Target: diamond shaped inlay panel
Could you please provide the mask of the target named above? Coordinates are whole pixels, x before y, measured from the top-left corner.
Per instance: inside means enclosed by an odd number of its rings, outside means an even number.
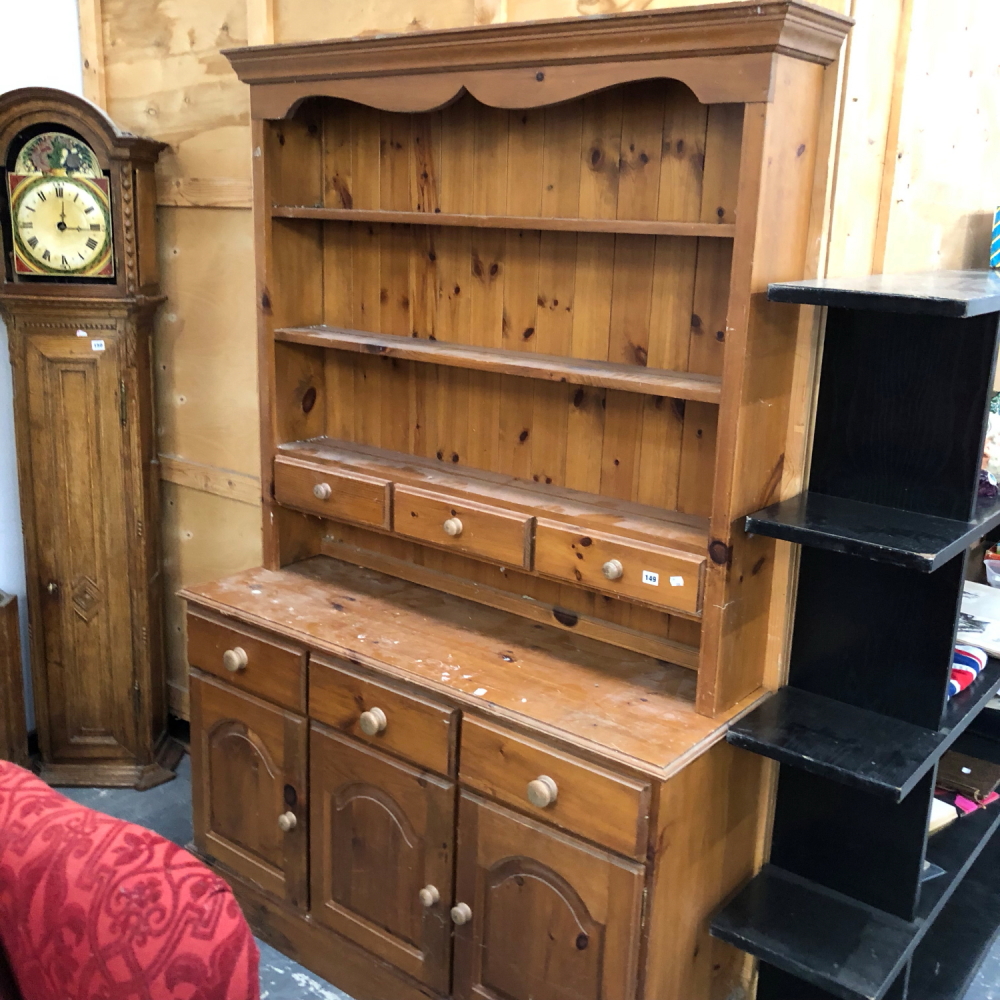
[[[71,601],[73,609],[85,622],[89,623],[99,612],[102,595],[100,590],[95,581],[87,576],[81,576],[74,581],[71,594]]]

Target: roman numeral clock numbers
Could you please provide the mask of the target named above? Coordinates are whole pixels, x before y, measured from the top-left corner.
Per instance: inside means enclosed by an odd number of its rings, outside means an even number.
[[[110,221],[110,207],[104,178],[84,177],[61,173],[9,177],[11,214],[15,240],[15,258],[18,274],[61,277],[102,278],[114,276]]]

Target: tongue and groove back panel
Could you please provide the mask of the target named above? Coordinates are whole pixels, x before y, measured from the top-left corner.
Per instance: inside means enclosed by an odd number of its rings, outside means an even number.
[[[771,102],[704,104],[679,80],[653,79],[606,88],[555,105],[507,109],[487,106],[466,92],[441,109],[417,113],[389,112],[338,98],[308,98],[284,119],[256,122],[258,225],[258,275],[263,339],[265,559],[273,567],[325,553],[699,670],[699,711],[715,715],[761,686],[769,634],[782,632],[785,566],[774,588],[774,543],[742,535],[742,515],[797,488],[803,465],[796,454],[785,468],[788,431],[800,418],[805,392],[791,399],[813,357],[812,325],[758,301],[767,281],[804,275],[814,248],[807,237],[818,216],[811,197],[826,154],[820,147],[824,70],[821,63],[777,55]],[[387,526],[347,514],[317,518],[313,499],[291,496],[272,462],[279,448],[294,463],[303,446],[340,477],[366,453],[365,476],[430,489],[466,533],[448,537],[437,522],[413,531],[399,519],[431,516],[396,499]],[[693,373],[709,391],[634,391],[551,374],[545,355],[596,361],[617,377],[624,369]],[[378,344],[331,350],[326,328],[493,350],[495,364],[400,359]],[[505,516],[507,485],[526,493],[559,530],[529,524],[526,557],[476,545],[470,517],[483,539]],[[541,355],[530,378],[502,372],[501,359]],[[663,534],[685,537],[662,548]]]

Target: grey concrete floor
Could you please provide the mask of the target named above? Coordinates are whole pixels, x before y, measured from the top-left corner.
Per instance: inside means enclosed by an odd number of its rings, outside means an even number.
[[[176,780],[145,792],[137,792],[131,789],[65,788],[58,789],[73,800],[103,813],[141,825],[186,848],[193,836],[191,805],[190,759],[185,756],[179,767]],[[261,1000],[351,1000],[344,993],[259,939]]]
[[[190,759],[185,756],[173,781],[146,792],[123,789],[81,788],[60,790],[73,800],[113,816],[125,819],[150,829],[184,847],[192,840]],[[261,1000],[352,1000],[347,995],[258,939],[261,956],[260,974],[261,984]],[[1000,939],[998,939],[962,1000],[1000,1000]]]

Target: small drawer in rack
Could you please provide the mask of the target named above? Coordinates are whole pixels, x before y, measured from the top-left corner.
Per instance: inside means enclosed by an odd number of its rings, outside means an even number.
[[[384,528],[390,527],[391,495],[391,481],[386,479],[335,466],[305,463],[279,454],[274,461],[275,498],[279,503],[321,516]]]
[[[302,713],[306,710],[305,684],[307,655],[305,650],[249,628],[219,622],[189,611],[187,618],[188,661],[190,665],[229,682],[235,687],[259,696],[271,702]]]
[[[315,655],[310,658],[309,714],[314,719],[377,748],[406,759],[419,766],[446,775],[453,775],[457,734],[457,711],[437,702],[357,672],[338,661]]]
[[[403,485],[396,484],[394,488],[394,514],[393,525],[395,532],[403,536],[510,566],[530,569],[535,517],[526,514]]]
[[[466,714],[462,723],[460,780],[462,784],[627,856],[642,858],[646,852],[651,791],[649,783],[619,775]]]
[[[700,614],[705,557],[691,552],[671,549],[616,535],[583,530],[573,525],[540,519],[536,525],[535,568],[540,574],[565,580],[629,599],[636,600],[693,615]]]

